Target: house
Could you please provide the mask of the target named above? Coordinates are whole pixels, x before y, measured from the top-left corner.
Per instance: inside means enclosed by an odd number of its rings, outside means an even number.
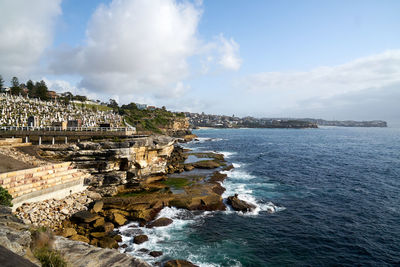
[[[147,109],[147,105],[145,104],[143,104],[135,103],[136,107],[140,110],[144,110]]]
[[[56,99],[58,96],[58,94],[54,91],[48,91],[47,93],[48,97],[52,99]]]

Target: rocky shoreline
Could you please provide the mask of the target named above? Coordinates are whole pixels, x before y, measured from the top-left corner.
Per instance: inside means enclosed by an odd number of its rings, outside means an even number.
[[[167,226],[173,222],[170,218],[156,218],[159,212],[165,207],[172,207],[189,210],[217,211],[226,209],[222,196],[226,189],[220,185],[228,175],[221,173],[234,167],[227,163],[222,154],[210,153],[195,153],[180,147],[177,142],[185,142],[185,138],[178,140],[162,136],[143,139],[118,142],[103,141],[99,142],[86,142],[75,145],[47,146],[38,152],[42,158],[50,157],[54,160],[65,161],[73,161],[93,174],[86,182],[89,186],[85,192],[71,195],[61,200],[48,200],[41,203],[26,204],[18,208],[15,213],[24,223],[36,226],[45,226],[54,230],[59,236],[105,249],[126,248],[126,242],[122,244],[122,238],[118,228],[130,222],[137,222],[139,226],[150,228]],[[244,212],[251,211],[253,207],[233,196],[229,202],[234,209]],[[139,244],[147,242],[148,237],[139,231],[132,230],[132,243]],[[166,266],[195,266],[187,262],[180,260],[162,264]],[[155,258],[162,256],[163,251],[147,251],[148,254]]]

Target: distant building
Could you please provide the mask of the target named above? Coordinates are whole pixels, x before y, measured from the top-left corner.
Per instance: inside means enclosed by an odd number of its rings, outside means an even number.
[[[145,104],[143,104],[135,103],[137,108],[140,110],[144,110],[147,109],[147,105]]]
[[[156,110],[156,107],[154,106],[148,106],[147,109],[152,111]]]
[[[54,91],[48,91],[47,96],[48,94],[48,97],[52,99],[56,99],[58,96],[58,94]]]

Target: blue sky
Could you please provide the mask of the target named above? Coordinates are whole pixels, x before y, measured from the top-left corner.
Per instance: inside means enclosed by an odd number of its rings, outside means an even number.
[[[0,15],[7,10],[8,19],[1,23],[0,32],[14,40],[0,46],[0,58],[12,68],[0,67],[0,74],[8,81],[13,75],[26,79],[45,79],[52,88],[58,91],[68,90],[104,100],[115,97],[121,104],[133,101],[166,106],[170,109],[223,114],[266,116],[315,117],[345,119],[384,119],[395,122],[400,111],[392,99],[400,99],[400,1],[265,1],[260,0],[246,1],[233,0],[217,1],[131,0],[100,1],[56,0],[52,1],[38,0],[33,7],[31,1],[15,0],[4,0],[0,5]],[[34,8],[41,10],[43,16],[39,19],[31,14]],[[25,62],[14,59],[13,54],[24,54]],[[28,36],[23,38],[15,32],[25,32]],[[20,44],[27,41],[34,45],[27,47]]]

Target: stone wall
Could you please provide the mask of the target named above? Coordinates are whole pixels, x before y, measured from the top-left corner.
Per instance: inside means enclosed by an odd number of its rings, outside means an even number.
[[[83,181],[87,174],[77,169],[69,162],[64,162],[62,163],[52,164],[34,168],[0,174],[0,186],[8,190],[14,199],[13,200],[14,208],[25,202],[35,201],[42,200],[47,198],[54,197],[54,193],[60,190],[69,191],[76,191],[77,188],[71,188],[74,187],[78,187],[83,186]]]

